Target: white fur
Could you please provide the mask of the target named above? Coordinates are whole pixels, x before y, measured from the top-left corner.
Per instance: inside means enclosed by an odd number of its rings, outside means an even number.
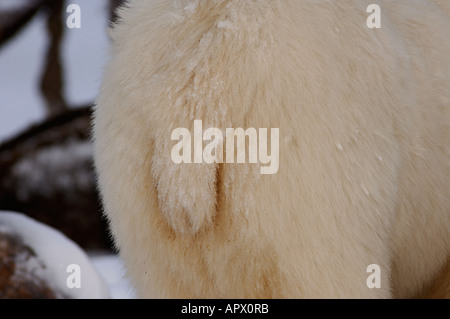
[[[121,21],[112,31],[114,46],[96,108],[94,129],[96,165],[106,213],[118,248],[140,297],[183,298],[335,298],[346,297],[369,298],[412,297],[419,295],[436,277],[450,255],[450,173],[449,169],[450,45],[447,37],[450,26],[450,4],[445,0],[391,0],[382,2],[382,29],[369,29],[366,25],[368,0],[313,1],[309,0],[132,0],[120,12]],[[278,174],[262,176],[256,164],[174,164],[170,157],[174,141],[170,140],[172,130],[179,127],[192,129],[194,120],[203,120],[204,127],[280,128],[280,161]],[[381,289],[368,289],[366,267],[378,263],[382,272]]]

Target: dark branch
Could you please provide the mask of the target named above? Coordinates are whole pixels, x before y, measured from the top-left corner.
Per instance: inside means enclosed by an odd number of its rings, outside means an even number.
[[[18,32],[30,21],[39,10],[45,1],[43,0],[32,0],[26,5],[20,8],[13,11],[4,11],[0,12],[0,47],[13,37]]]
[[[63,11],[64,1],[51,1],[46,4],[46,8],[48,12],[47,25],[47,30],[50,36],[50,42],[47,51],[44,69],[41,77],[40,88],[45,99],[48,112],[49,115],[56,115],[68,109],[67,104],[63,95],[63,74],[60,55],[60,48],[64,30],[63,21]]]

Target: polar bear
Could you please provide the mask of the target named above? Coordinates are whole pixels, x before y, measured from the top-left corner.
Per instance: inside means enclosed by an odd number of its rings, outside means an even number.
[[[450,6],[447,0],[391,0],[380,3],[381,28],[369,28],[367,8],[374,0],[196,0],[131,0],[119,11],[120,19],[111,32],[114,44],[95,109],[93,133],[98,181],[111,231],[130,278],[140,298],[405,298],[422,296],[440,276],[449,278],[447,264],[450,254],[450,139],[449,135],[450,113]],[[204,128],[279,128],[279,170],[274,174],[260,174],[261,163],[175,163],[171,155],[177,141],[170,138],[176,128],[193,129],[195,120],[201,120]],[[371,265],[377,265],[379,285],[370,288],[367,269]],[[433,296],[441,296],[448,288],[449,282],[440,283]]]

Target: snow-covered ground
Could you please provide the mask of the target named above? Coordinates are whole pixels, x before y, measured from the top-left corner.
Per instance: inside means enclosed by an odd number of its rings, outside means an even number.
[[[39,91],[39,79],[48,40],[45,27],[45,20],[42,15],[37,15],[26,28],[12,40],[0,49],[0,142],[18,133],[27,127],[44,119],[45,115],[45,106]],[[62,55],[65,78],[65,97],[71,105],[80,105],[93,101],[97,94],[100,84],[102,69],[107,59],[109,41],[106,33],[108,12],[106,0],[69,0],[65,5],[78,4],[81,9],[81,29],[75,29],[65,28],[65,35],[62,45]],[[122,263],[116,255],[102,253],[89,253],[88,256],[94,267],[106,283],[113,298],[133,298],[133,291],[124,275]],[[1,8],[14,8],[20,4],[18,0],[0,0]]]

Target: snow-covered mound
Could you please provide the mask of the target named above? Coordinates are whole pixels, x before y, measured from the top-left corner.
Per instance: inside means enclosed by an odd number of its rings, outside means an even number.
[[[109,298],[110,294],[107,286],[100,275],[97,273],[90,260],[83,250],[72,241],[56,230],[48,226],[19,213],[0,211],[0,233],[11,235],[19,239],[34,252],[39,262],[38,264],[35,259],[29,259],[26,265],[27,272],[32,274],[52,288],[60,296],[71,298],[84,299],[93,298],[98,299]]]
[[[135,291],[133,287],[126,276],[123,263],[119,256],[115,254],[107,253],[90,253],[89,257],[94,267],[98,270],[101,275],[105,280],[109,287],[110,294],[112,299],[135,299],[136,295]]]

